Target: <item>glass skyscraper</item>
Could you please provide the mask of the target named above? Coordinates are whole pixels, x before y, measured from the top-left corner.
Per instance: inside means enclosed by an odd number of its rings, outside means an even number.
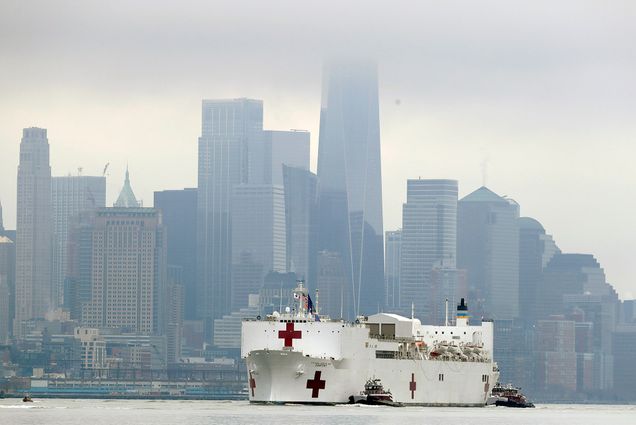
[[[413,304],[416,315],[425,321],[439,323],[439,311],[443,312],[444,301],[447,297],[453,306],[456,300],[455,290],[457,285],[456,255],[458,184],[457,180],[437,179],[413,179],[407,181],[407,201],[403,206],[403,218],[401,239],[400,278],[397,303],[403,314],[409,314]]]
[[[352,318],[358,314],[374,313],[384,307],[384,270],[379,116],[377,70],[375,64],[366,62],[333,63],[326,66],[324,72],[320,124],[318,168],[319,190],[319,251],[339,256],[342,264],[345,299],[349,300],[344,312],[345,317]]]
[[[469,290],[471,294],[474,316],[481,315],[497,320],[511,320],[519,317],[519,231],[518,227],[519,205],[511,199],[501,197],[484,186],[458,201],[458,226],[457,259],[458,267],[467,270]]]
[[[51,177],[51,193],[53,220],[53,271],[52,292],[53,306],[62,306],[64,302],[64,286],[67,273],[67,262],[69,229],[78,215],[83,212],[105,207],[106,195],[106,178],[102,176],[77,176]]]
[[[207,339],[211,340],[213,319],[221,317],[229,312],[230,303],[232,238],[231,215],[231,204],[234,185],[248,183],[249,167],[248,146],[261,136],[263,121],[263,101],[242,98],[226,100],[204,100],[202,107],[202,134],[199,140],[198,155],[197,248],[197,316],[206,321]]]

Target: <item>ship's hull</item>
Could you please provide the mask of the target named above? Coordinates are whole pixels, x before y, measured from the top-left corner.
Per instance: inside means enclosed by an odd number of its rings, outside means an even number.
[[[475,362],[431,360],[365,358],[361,356],[354,360],[317,357],[308,356],[299,351],[266,349],[250,351],[246,358],[247,363],[250,401],[257,403],[300,403],[333,404],[349,403],[349,396],[359,395],[368,379],[379,378],[384,388],[392,393],[394,401],[408,405],[439,406],[484,406],[490,393],[490,383],[497,382],[498,374],[494,369],[492,362]]]

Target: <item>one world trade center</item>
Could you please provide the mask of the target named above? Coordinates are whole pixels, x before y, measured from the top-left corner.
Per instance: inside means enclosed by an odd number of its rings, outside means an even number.
[[[384,277],[381,167],[377,67],[373,62],[334,62],[326,65],[324,70],[320,122],[318,168],[319,187],[318,196],[318,272],[317,283],[324,306],[328,303],[332,306],[331,315],[342,315],[346,318],[375,313],[384,306]]]

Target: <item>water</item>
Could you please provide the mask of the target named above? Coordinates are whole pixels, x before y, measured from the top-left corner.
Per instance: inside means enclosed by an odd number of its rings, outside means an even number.
[[[497,407],[477,408],[434,408],[412,407],[394,408],[374,406],[315,406],[293,405],[279,406],[251,405],[246,402],[196,401],[85,400],[42,399],[31,403],[24,403],[16,399],[0,399],[0,425],[24,424],[71,425],[75,424],[90,425],[112,424],[117,425],[190,425],[209,424],[232,425],[252,424],[303,425],[313,424],[372,425],[378,424],[457,425],[565,425],[569,424],[584,425],[636,425],[636,406],[562,405],[540,405],[533,409],[514,409]]]

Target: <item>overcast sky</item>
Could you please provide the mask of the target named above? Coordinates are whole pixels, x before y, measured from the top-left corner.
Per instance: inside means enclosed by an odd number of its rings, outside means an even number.
[[[636,209],[636,117],[636,1],[452,1],[298,1],[259,0],[245,1],[0,1],[0,195],[7,227],[15,226],[16,180],[19,146],[22,127],[37,126],[48,128],[53,176],[76,174],[79,166],[85,175],[99,175],[110,161],[107,202],[112,204],[122,184],[125,165],[129,164],[134,192],[150,207],[155,190],[196,186],[197,138],[200,133],[200,107],[202,98],[249,97],[263,99],[267,129],[306,129],[311,131],[313,168],[317,157],[321,70],[322,59],[339,54],[373,57],[379,61],[385,230],[400,228],[407,178],[458,178],[461,197],[481,186],[484,176],[490,189],[519,201],[522,214],[538,219],[565,252],[594,253],[611,281],[623,297],[635,297]]]

